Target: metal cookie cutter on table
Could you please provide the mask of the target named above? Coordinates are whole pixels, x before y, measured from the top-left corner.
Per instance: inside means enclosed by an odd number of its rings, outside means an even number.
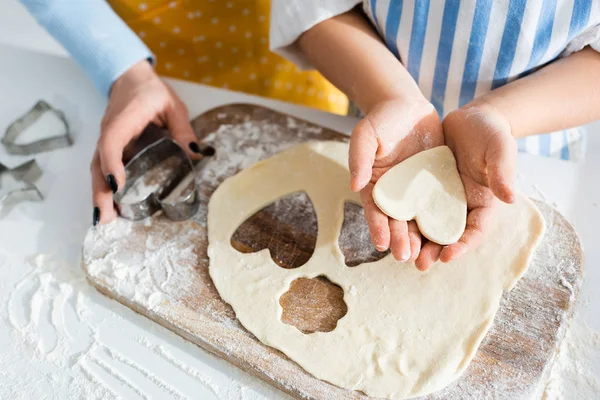
[[[39,100],[32,109],[12,123],[6,130],[5,134],[1,141],[9,154],[22,155],[30,155],[71,146],[73,142],[68,123],[63,112],[54,108],[44,100]],[[46,113],[54,114],[62,123],[63,127],[63,132],[51,137],[45,138],[28,143],[20,144],[16,143],[18,137]]]
[[[195,179],[195,166],[182,148],[169,138],[162,138],[146,147],[132,158],[125,166],[126,176],[126,183],[122,189],[113,196],[114,201],[121,216],[127,219],[136,220],[142,219],[150,216],[161,209],[169,219],[177,221],[188,219],[194,215],[199,207],[199,199]],[[145,174],[158,167],[170,159],[176,160],[167,176],[160,177],[150,193],[143,195],[142,199],[136,198],[131,202],[128,194],[141,179],[146,179]],[[186,194],[184,190],[191,188]],[[184,194],[178,196],[183,190]]]
[[[43,200],[43,196],[33,183],[41,176],[41,170],[34,159],[11,169],[0,163],[0,207],[13,204],[22,201],[38,201]],[[12,178],[12,182],[7,182],[7,178]]]
[[[10,155],[30,155],[71,146],[73,141],[66,118],[63,112],[54,108],[44,100],[39,100],[30,110],[7,127],[4,135],[0,141]],[[42,174],[41,170],[36,161],[33,159],[11,169],[0,162],[0,207],[17,203],[23,201],[43,201],[43,196],[34,184]],[[26,143],[16,143],[18,137],[46,113],[52,113],[62,122],[62,132],[54,136]]]

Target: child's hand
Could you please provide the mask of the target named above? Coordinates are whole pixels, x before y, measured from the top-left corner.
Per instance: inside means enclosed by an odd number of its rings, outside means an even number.
[[[496,109],[487,105],[479,105],[457,110],[449,114],[443,121],[445,141],[455,155],[459,172],[466,191],[468,214],[465,232],[457,243],[443,247],[431,242],[425,245],[417,262],[419,269],[425,270],[439,259],[444,263],[458,258],[477,247],[488,230],[499,200],[509,203],[514,201],[513,185],[517,150],[516,142],[512,135],[509,121]]]
[[[372,199],[372,190],[375,183],[386,171],[407,158],[423,150],[442,145],[444,142],[442,126],[437,113],[432,105],[423,98],[413,100],[397,99],[385,101],[374,106],[353,130],[350,142],[349,166],[351,173],[351,190],[361,192],[361,198],[373,243],[380,252],[390,248],[395,259],[399,261],[416,260],[421,249],[421,236],[414,221],[408,222],[395,220],[382,213]]]

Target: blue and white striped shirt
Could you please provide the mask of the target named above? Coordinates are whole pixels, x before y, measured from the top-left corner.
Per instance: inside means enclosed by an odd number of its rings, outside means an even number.
[[[349,10],[361,3],[364,11],[389,48],[404,65],[442,117],[451,111],[468,103],[476,97],[529,73],[560,56],[565,56],[589,44],[600,52],[600,0],[594,0],[343,0],[332,0],[328,2],[313,0],[284,0],[286,5],[274,3],[272,19],[272,48],[302,66],[307,66],[306,61],[292,45],[299,35],[317,23]],[[562,159],[577,159],[581,156],[582,136],[578,129],[520,139],[519,150]],[[308,3],[314,3],[318,11],[309,12],[306,18],[290,23],[290,12],[294,7],[290,1],[305,10],[310,7]]]

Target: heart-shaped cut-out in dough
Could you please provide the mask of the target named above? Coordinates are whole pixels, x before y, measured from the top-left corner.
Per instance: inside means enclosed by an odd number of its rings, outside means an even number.
[[[238,251],[245,254],[258,252],[263,249],[268,249],[272,259],[277,265],[283,268],[296,268],[305,264],[313,256],[318,232],[317,217],[311,200],[305,191],[299,191],[276,200],[258,211],[239,226],[231,237],[230,244]]]
[[[372,194],[375,203],[385,214],[395,219],[405,221],[416,220],[420,232],[428,239],[442,245],[454,243],[459,240],[465,229],[467,210],[465,191],[456,166],[456,161],[451,150],[446,146],[440,146],[416,154],[395,166],[382,175],[375,185]]]

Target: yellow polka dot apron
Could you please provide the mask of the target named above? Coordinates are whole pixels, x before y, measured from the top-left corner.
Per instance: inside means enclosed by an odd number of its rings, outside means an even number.
[[[301,104],[340,114],[347,114],[348,98],[316,71],[300,72],[293,64],[270,52],[268,40],[270,0],[108,0],[115,11],[140,37],[156,55],[157,61],[156,70],[162,75]]]

